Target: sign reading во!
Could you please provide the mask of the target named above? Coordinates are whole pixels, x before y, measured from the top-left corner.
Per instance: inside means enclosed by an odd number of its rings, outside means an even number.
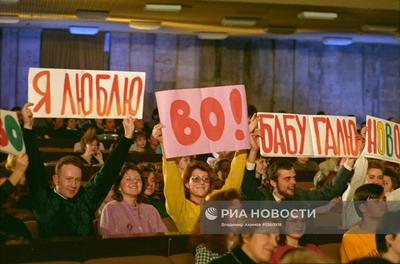
[[[14,154],[25,153],[25,148],[21,128],[18,122],[17,116],[15,112],[11,111],[3,110],[0,109],[0,151],[2,152]]]
[[[392,122],[382,119],[370,116],[367,116],[367,120],[366,123],[367,127],[366,146],[366,156],[368,157],[380,159],[398,163],[400,163],[400,124]]]
[[[163,133],[165,154],[167,158],[222,151],[228,151],[242,149],[246,149],[250,147],[247,119],[247,111],[245,90],[243,85],[228,86],[190,89],[181,89],[166,91],[161,91],[156,93],[157,104],[160,115],[161,122],[164,126]]]
[[[33,103],[32,112],[35,117],[64,117],[87,118],[124,118],[130,115],[137,118],[142,118],[145,81],[145,73],[141,72],[103,71],[60,69],[37,68],[30,68],[28,80],[28,100]]]

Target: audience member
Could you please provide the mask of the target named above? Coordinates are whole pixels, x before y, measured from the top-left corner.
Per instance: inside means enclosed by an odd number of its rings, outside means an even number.
[[[90,138],[94,136],[96,136],[96,130],[95,126],[91,125],[87,125],[83,130],[83,135],[80,141],[75,143],[74,146],[74,152],[83,152],[82,143],[83,138]],[[105,150],[104,146],[102,142],[99,142],[99,149],[100,151],[104,151]]]
[[[395,212],[389,212],[385,214],[378,227],[376,233],[376,241],[377,249],[383,258],[394,263],[400,263],[400,227],[399,223],[400,217],[400,212],[399,211]]]
[[[282,256],[282,260],[278,263],[283,264],[325,264],[331,263],[330,261],[326,260],[319,254],[315,252],[308,250],[304,248],[293,248],[289,250]]]
[[[140,130],[139,130],[135,132],[134,137],[134,144],[131,146],[130,151],[142,152],[146,152],[147,150],[146,145],[147,147],[147,136],[145,132]]]
[[[206,264],[215,259],[222,257],[235,247],[237,246],[238,240],[238,236],[235,234],[201,234],[200,225],[200,219],[199,219],[194,229],[193,244],[194,242],[196,247],[195,252],[195,264]],[[229,189],[210,196],[209,201],[229,201],[236,202],[241,200],[241,196],[238,190],[234,189]]]
[[[274,253],[276,249],[277,245],[277,241],[279,237],[277,229],[275,233],[271,233],[270,230],[266,233],[261,230],[255,230],[255,232],[250,234],[246,233],[240,234],[239,239],[239,245],[235,248],[228,254],[220,258],[214,260],[209,263],[214,264],[230,264],[234,263],[241,264],[255,264],[268,263],[271,257]]]
[[[162,218],[169,217],[169,216],[166,210],[165,203],[165,198],[163,193],[161,192],[156,192],[156,170],[154,166],[150,164],[143,164],[138,166],[141,170],[144,181],[146,183],[146,187],[143,192],[144,196],[146,202],[153,205],[157,210]]]
[[[25,154],[17,154],[15,161],[15,165],[12,174],[7,178],[0,178],[0,244],[9,240],[18,239],[31,239],[32,237],[30,232],[21,220],[9,214],[4,211],[2,206],[4,201],[15,191],[15,186],[20,182],[24,175],[29,163],[28,160],[28,156]]]
[[[286,253],[292,249],[297,248],[301,248],[305,250],[313,252],[317,254],[321,257],[323,254],[321,250],[315,245],[311,243],[307,243],[305,234],[306,226],[306,220],[299,215],[298,217],[291,217],[287,218],[285,222],[284,221],[283,231],[280,236],[279,244],[276,251],[269,262],[269,264],[276,264],[280,263]]]
[[[103,155],[102,151],[99,148],[99,142],[96,136],[92,135],[93,136],[82,137],[81,142],[81,148],[84,152],[80,156],[82,160],[83,163],[89,165],[102,165],[104,164]]]
[[[180,232],[192,232],[195,224],[200,213],[200,205],[211,191],[211,179],[213,172],[212,168],[205,162],[196,161],[190,164],[183,173],[183,178],[175,160],[168,160],[163,156],[164,195],[165,193],[167,212],[174,221],[177,227]],[[232,161],[230,173],[224,186],[218,191],[234,188],[239,189],[242,181],[246,158],[247,156],[245,150],[237,153]],[[161,131],[162,125],[158,124],[153,129],[152,135],[162,143],[162,135]],[[189,192],[189,196],[186,200],[185,193],[185,187]]]
[[[39,227],[39,235],[43,238],[73,236],[87,236],[93,234],[93,218],[96,211],[106,196],[117,177],[122,166],[124,158],[130,147],[134,129],[133,119],[124,119],[125,135],[118,146],[111,154],[107,161],[94,178],[81,188],[82,170],[82,164],[79,159],[73,156],[67,156],[62,158],[57,162],[53,178],[54,190],[50,188],[43,163],[40,157],[39,149],[36,144],[34,133],[32,130],[32,113],[29,108],[34,104],[28,102],[24,107],[22,112],[24,119],[24,141],[26,145],[26,150],[30,161],[26,174],[29,191],[32,201],[34,213],[37,218]]]
[[[361,222],[350,228],[343,236],[340,252],[341,252],[341,263],[347,263],[355,259],[368,256],[378,256],[375,240],[375,232],[379,222],[386,212],[386,206],[383,186],[372,183],[370,184],[365,184],[361,186],[355,191],[354,200],[356,213],[361,217]]]
[[[103,209],[100,220],[100,231],[103,238],[106,238],[116,236],[126,236],[141,233],[162,233],[167,231],[167,230],[158,212],[155,207],[149,204],[143,203],[144,199],[143,191],[147,189],[145,182],[138,167],[131,165],[125,165],[122,169],[119,177],[113,186],[114,198],[115,200],[108,203]]]

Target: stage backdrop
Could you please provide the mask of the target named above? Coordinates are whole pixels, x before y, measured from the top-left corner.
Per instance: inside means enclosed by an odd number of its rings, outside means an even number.
[[[400,120],[400,46],[377,44],[355,44],[345,47],[325,46],[319,42],[247,38],[234,38],[221,41],[199,40],[194,36],[179,35],[111,32],[110,38],[105,38],[104,53],[100,54],[100,60],[109,57],[109,62],[105,67],[111,70],[138,71],[146,71],[146,89],[144,114],[148,119],[155,104],[154,91],[179,88],[217,86],[243,83],[246,87],[248,104],[254,104],[262,112],[277,112],[281,110],[302,114],[314,114],[321,110],[329,114],[345,115],[356,114],[358,122],[364,119],[366,114],[378,117],[387,118],[393,116]],[[27,78],[27,67],[40,67],[40,52],[46,52],[41,44],[41,31],[36,29],[23,29],[1,28],[0,108],[8,108],[21,104],[26,100]]]

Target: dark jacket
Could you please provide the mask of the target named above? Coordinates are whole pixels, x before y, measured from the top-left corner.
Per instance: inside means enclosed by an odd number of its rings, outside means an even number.
[[[325,185],[321,188],[317,190],[312,190],[312,191],[296,188],[294,195],[291,200],[298,200],[319,201],[330,200],[335,197],[340,196],[347,189],[347,184],[350,180],[353,174],[353,171],[349,171],[343,166],[342,166],[335,177],[332,185]],[[255,177],[255,170],[250,170],[252,171],[246,169],[241,187],[243,193],[247,200],[274,200],[274,198],[271,191],[259,186]]]
[[[117,177],[124,162],[124,159],[133,141],[123,137],[118,146],[112,153],[102,168],[97,173],[93,179],[80,189],[76,196],[71,199],[64,199],[50,188],[49,184],[49,180],[46,175],[44,166],[35,140],[35,136],[33,131],[24,129],[24,140],[29,160],[29,165],[26,174],[27,181],[29,188],[29,194],[32,201],[34,214],[37,219],[39,227],[39,236],[43,238],[74,236],[88,236],[94,234],[93,221],[96,211],[106,196]]]
[[[211,264],[256,264],[256,262],[255,262],[246,255],[243,251],[240,246],[238,247],[237,247],[228,254],[220,258],[214,260],[209,263]]]

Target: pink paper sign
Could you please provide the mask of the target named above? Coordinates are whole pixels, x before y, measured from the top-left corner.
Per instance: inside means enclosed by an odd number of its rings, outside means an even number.
[[[246,102],[245,89],[243,85],[237,85],[233,86],[229,86],[202,88],[173,90],[156,92],[156,98],[161,122],[164,126],[163,131],[165,156],[168,158],[223,151],[229,151],[243,149],[247,149],[250,147],[247,120],[247,106]]]

